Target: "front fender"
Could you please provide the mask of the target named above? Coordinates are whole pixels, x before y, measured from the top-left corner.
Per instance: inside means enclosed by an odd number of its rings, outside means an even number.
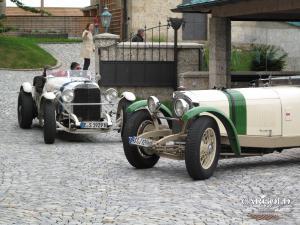
[[[130,113],[137,111],[141,109],[145,109],[147,106],[147,100],[139,100],[141,101],[137,101],[132,104],[127,108],[127,112]],[[165,105],[161,104],[160,109],[160,110],[164,115],[164,116],[168,117],[172,117],[172,113]]]
[[[134,93],[130,92],[123,92],[121,96],[123,97],[127,100],[131,102],[135,101],[136,99],[136,95],[135,97]]]
[[[228,117],[218,110],[212,107],[200,107],[202,106],[193,108],[187,112],[186,112],[182,118],[183,122],[188,122],[190,119],[201,116],[202,113],[209,113],[215,116],[221,121],[225,128],[228,135],[228,137],[229,141],[234,153],[239,157],[241,153],[241,149],[238,137],[236,128],[232,122]]]
[[[56,98],[55,94],[52,92],[47,92],[42,94],[42,99],[44,99],[52,101]]]
[[[21,86],[21,87],[25,93],[32,93],[32,85],[28,82],[24,82]]]

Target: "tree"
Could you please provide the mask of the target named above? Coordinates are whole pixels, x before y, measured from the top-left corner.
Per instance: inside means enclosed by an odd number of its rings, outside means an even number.
[[[0,19],[1,17],[1,16],[5,15],[6,1],[4,0],[0,0]]]
[[[43,5],[44,5],[43,2],[45,1],[41,0],[41,4],[42,8],[40,9],[36,9],[36,8],[25,5],[19,0],[9,0],[12,2],[16,4],[17,6],[18,7],[26,11],[29,11],[33,13],[40,13],[42,15],[46,14],[47,15],[51,15],[50,13],[44,10]],[[0,16],[3,15],[5,15],[6,1],[7,0],[0,0]]]

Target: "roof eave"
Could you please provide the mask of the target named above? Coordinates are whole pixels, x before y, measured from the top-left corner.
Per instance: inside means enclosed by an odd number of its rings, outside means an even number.
[[[199,9],[197,9],[194,7],[190,7],[188,8],[179,8],[171,9],[172,12],[177,13],[198,13],[209,14],[211,13],[211,9],[206,8],[202,8],[196,7]]]
[[[197,4],[187,5],[178,5],[177,8],[171,10],[172,12],[185,13],[211,13],[212,7],[223,5],[229,3],[233,3],[241,1],[242,0],[220,0],[216,2],[215,2],[195,3]]]
[[[98,9],[99,5],[98,7],[98,3],[97,5],[88,6],[81,9],[81,11],[87,11],[95,9]]]

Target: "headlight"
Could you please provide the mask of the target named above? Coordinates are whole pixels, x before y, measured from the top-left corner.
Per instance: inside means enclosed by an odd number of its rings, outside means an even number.
[[[189,109],[189,105],[185,100],[181,99],[177,99],[175,102],[174,106],[174,110],[177,117],[182,117]]]
[[[148,99],[148,109],[149,109],[151,113],[155,113],[160,107],[160,104],[161,106],[159,99],[154,96],[150,96]]]
[[[66,90],[62,93],[62,97],[61,95],[63,101],[69,103],[73,101],[74,97],[74,92],[71,90]]]
[[[116,101],[118,98],[118,93],[115,89],[111,88],[107,90],[106,89],[105,96],[106,100],[111,103],[112,102]]]

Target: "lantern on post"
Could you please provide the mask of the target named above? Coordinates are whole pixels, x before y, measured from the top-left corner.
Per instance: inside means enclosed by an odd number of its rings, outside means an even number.
[[[105,29],[105,31],[107,34],[110,26],[112,15],[108,10],[108,8],[106,5],[101,15],[101,19],[102,25]]]

